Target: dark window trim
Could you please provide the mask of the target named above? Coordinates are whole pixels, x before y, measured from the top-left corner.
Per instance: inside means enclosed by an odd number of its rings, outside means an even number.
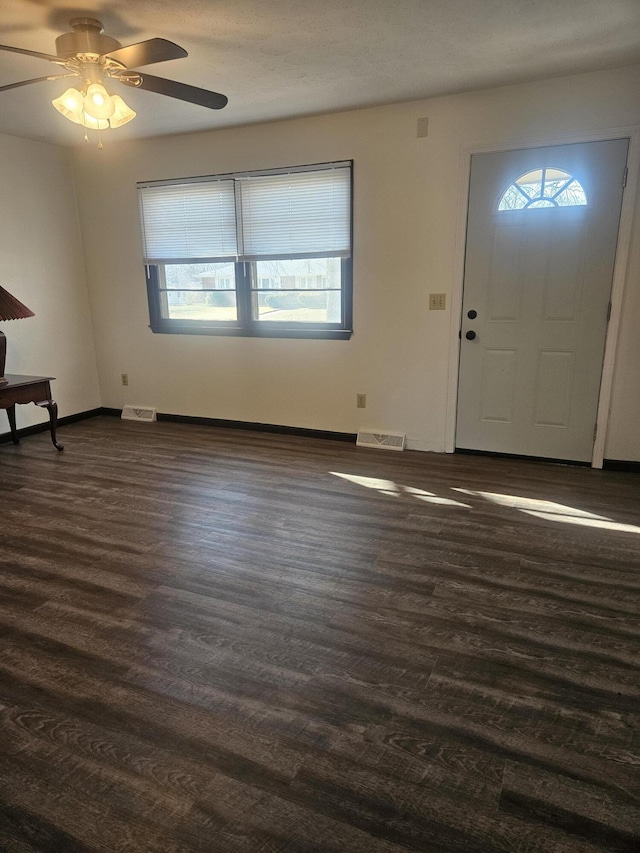
[[[251,288],[251,262],[236,262],[236,288],[212,291],[223,293],[236,293],[238,321],[217,321],[179,320],[163,317],[161,301],[164,294],[191,290],[187,288],[161,288],[159,265],[150,263],[146,267],[146,282],[150,316],[149,328],[156,334],[186,334],[228,336],[325,339],[336,339],[349,340],[353,333],[353,304],[352,257],[341,259],[341,287],[343,323],[297,323],[293,321],[283,323],[252,319],[251,299],[255,292],[278,292],[278,289]],[[196,292],[209,292],[213,289],[203,289]],[[299,292],[311,292],[306,289]]]

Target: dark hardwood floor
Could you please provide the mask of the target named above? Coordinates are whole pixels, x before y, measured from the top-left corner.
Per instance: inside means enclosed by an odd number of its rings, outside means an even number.
[[[4,851],[205,851],[375,853],[470,851],[640,851],[640,476],[489,458],[363,450],[344,443],[168,423],[138,424],[102,417],[62,428],[65,453],[56,453],[45,433],[0,447],[0,849]]]

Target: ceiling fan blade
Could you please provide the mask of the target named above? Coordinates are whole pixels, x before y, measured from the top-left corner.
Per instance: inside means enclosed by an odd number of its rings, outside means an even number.
[[[107,57],[123,64],[128,68],[136,68],[150,64],[181,58],[188,56],[187,51],[173,42],[160,38],[154,38],[121,48],[104,55]]]
[[[141,81],[138,86],[133,82],[128,81],[124,78],[114,78],[127,85],[164,95],[212,109],[222,109],[228,102],[228,98],[224,95],[182,83],[150,75],[146,73],[140,73],[139,76]]]
[[[5,85],[0,87],[0,92],[6,91],[35,83],[46,81],[50,81],[72,76],[78,76],[71,74],[64,74],[60,75],[57,75],[35,78],[11,84]]]
[[[4,45],[0,45],[0,50],[18,53],[36,57],[60,64],[64,64],[64,60],[57,56],[11,46]]]

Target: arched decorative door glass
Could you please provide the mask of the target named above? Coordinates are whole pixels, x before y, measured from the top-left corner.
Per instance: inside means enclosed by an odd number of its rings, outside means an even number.
[[[500,199],[498,210],[503,211],[519,210],[527,208],[540,208],[582,206],[588,204],[585,190],[577,179],[564,170],[552,167],[543,167],[528,172],[520,177],[509,186]]]

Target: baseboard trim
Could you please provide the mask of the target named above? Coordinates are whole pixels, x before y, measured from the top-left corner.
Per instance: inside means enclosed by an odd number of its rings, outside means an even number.
[[[219,428],[273,433],[355,443],[357,434],[303,428],[281,425],[202,417],[157,412],[157,421],[163,421]],[[112,408],[102,408],[101,414],[120,417],[123,410]]]
[[[603,468],[607,470],[635,473],[640,473],[640,461],[628,461],[620,460],[604,459],[603,464]]]
[[[158,412],[157,417],[158,421],[164,421],[220,428],[264,432],[338,441],[356,443],[356,434],[296,427],[282,425],[211,418],[170,414]]]
[[[57,425],[58,427],[96,417],[105,413],[102,408],[97,408],[62,417],[57,419]],[[19,438],[26,437],[43,432],[48,432],[50,427],[48,419],[41,423],[18,429],[17,432]],[[4,443],[8,443],[12,441],[11,431],[0,434],[0,444]]]

